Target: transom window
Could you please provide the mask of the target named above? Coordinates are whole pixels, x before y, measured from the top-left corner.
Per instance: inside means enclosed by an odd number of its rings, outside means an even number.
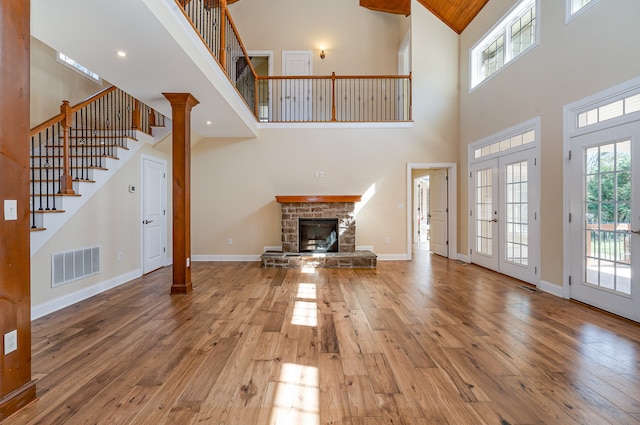
[[[80,73],[84,76],[98,83],[102,83],[102,79],[99,75],[80,64],[73,59],[67,56],[61,52],[57,52],[57,60],[64,65]]]
[[[568,22],[581,14],[596,4],[600,0],[566,0],[566,10],[567,8],[566,21]]]
[[[532,47],[537,44],[538,37],[537,33],[538,29],[537,20],[538,0],[522,0],[509,11],[471,50],[471,85],[472,89],[483,81],[497,72],[505,65]]]

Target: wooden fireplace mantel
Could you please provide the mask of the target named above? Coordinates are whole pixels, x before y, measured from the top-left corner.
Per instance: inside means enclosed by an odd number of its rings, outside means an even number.
[[[351,202],[360,202],[362,197],[361,195],[301,195],[299,196],[276,196],[276,201],[279,203],[328,203]]]

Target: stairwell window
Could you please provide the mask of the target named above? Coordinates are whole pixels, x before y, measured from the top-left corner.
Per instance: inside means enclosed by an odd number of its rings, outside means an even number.
[[[585,12],[596,4],[600,0],[566,0],[566,23],[568,23]]]
[[[537,13],[539,0],[522,0],[517,4],[487,33],[470,49],[471,77],[471,90],[487,79],[495,74],[510,62],[538,44],[538,36]]]
[[[100,76],[77,62],[73,59],[65,55],[61,52],[57,52],[57,60],[62,64],[90,79],[98,84],[102,84],[102,80]]]

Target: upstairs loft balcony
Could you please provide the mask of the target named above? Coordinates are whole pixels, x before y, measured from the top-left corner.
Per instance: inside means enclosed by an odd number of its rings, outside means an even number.
[[[48,0],[32,0],[32,34],[55,49],[66,53],[161,113],[170,116],[170,108],[162,92],[190,92],[201,102],[192,110],[192,129],[203,137],[255,137],[263,123],[332,123],[411,122],[411,76],[350,76],[336,75],[287,77],[261,76],[257,74],[226,6],[226,0],[114,0],[107,2],[92,0],[58,0],[54,6]],[[127,51],[127,58],[118,58],[115,54],[119,50]]]

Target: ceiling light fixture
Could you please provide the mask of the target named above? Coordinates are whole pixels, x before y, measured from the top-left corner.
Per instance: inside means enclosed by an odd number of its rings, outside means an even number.
[[[120,57],[125,57],[127,56],[126,52],[119,50],[118,52],[117,50],[117,55]]]

